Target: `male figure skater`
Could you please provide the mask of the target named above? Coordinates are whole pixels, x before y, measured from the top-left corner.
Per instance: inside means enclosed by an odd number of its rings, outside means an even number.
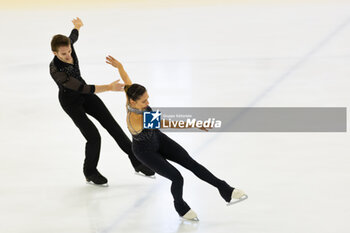
[[[78,18],[72,20],[74,27],[69,37],[59,34],[52,37],[51,46],[52,51],[55,56],[50,65],[50,72],[51,76],[59,87],[59,102],[63,109],[70,117],[86,139],[85,156],[83,171],[87,181],[95,184],[102,185],[107,184],[107,179],[98,172],[97,167],[100,152],[101,138],[97,129],[91,120],[87,116],[87,114],[97,119],[115,140],[119,146],[128,156],[136,172],[140,172],[147,176],[152,176],[156,173],[136,159],[131,148],[131,142],[110,113],[100,98],[94,93],[99,93],[109,91],[123,91],[123,84],[119,83],[119,79],[107,85],[90,85],[85,82],[80,74],[78,59],[74,49],[73,44],[77,41],[80,29],[83,25],[82,21]]]

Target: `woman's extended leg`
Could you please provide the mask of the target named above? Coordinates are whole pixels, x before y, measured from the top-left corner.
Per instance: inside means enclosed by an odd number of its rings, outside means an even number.
[[[176,210],[180,216],[184,215],[191,209],[183,199],[183,187],[184,181],[182,176],[178,170],[172,165],[160,154],[156,152],[152,151],[146,150],[140,146],[136,145],[134,142],[132,146],[134,153],[139,160],[160,175],[172,181],[171,188],[171,192],[173,196],[174,200],[174,205]]]
[[[230,186],[224,181],[219,179],[215,176],[207,169],[203,166],[197,162],[189,155],[185,149],[173,140],[166,135],[162,133],[160,137],[160,152],[165,155],[166,158],[179,164],[191,171],[199,178],[217,188],[222,196],[226,202],[230,202],[234,188]]]

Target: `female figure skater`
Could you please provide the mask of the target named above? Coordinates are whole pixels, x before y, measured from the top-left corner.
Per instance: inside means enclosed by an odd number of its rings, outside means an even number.
[[[174,200],[174,205],[178,214],[185,219],[198,221],[197,215],[183,199],[183,177],[177,169],[166,160],[174,161],[193,172],[196,176],[217,188],[220,194],[225,201],[230,203],[232,199],[240,199],[245,197],[246,195],[242,190],[234,188],[229,185],[224,181],[217,178],[203,166],[190,157],[186,150],[166,135],[157,129],[143,129],[143,111],[152,111],[149,106],[147,90],[141,85],[132,83],[122,64],[111,56],[107,56],[105,62],[118,69],[120,75],[124,82],[127,99],[127,126],[132,135],[132,149],[136,157],[143,163],[160,175],[165,177],[172,181],[171,190]]]

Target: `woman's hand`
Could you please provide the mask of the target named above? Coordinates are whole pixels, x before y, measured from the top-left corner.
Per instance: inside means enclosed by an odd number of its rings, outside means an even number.
[[[198,129],[208,132],[209,129],[212,129],[212,127],[207,127],[201,126],[203,127],[198,127]]]
[[[107,58],[106,56],[106,63],[111,65],[116,68],[120,69],[123,68],[122,64],[117,60],[111,56],[109,54]]]
[[[112,57],[113,56],[108,55],[108,57],[106,57],[106,63],[109,64],[118,69],[118,71],[125,85],[131,85],[132,83],[129,76],[128,75],[124,69],[122,65],[119,61]]]
[[[119,91],[123,91],[124,89],[124,84],[118,82],[121,80],[119,78],[118,80],[113,82],[109,84],[110,88],[111,91],[115,91],[115,92]]]

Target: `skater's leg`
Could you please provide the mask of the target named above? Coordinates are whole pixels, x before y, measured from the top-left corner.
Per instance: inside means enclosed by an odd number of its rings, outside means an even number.
[[[183,199],[183,187],[184,181],[182,176],[178,170],[172,165],[160,154],[156,152],[147,150],[141,146],[137,146],[134,142],[133,149],[138,159],[160,175],[172,181],[171,188],[171,192],[174,199],[174,205],[176,210],[180,216],[183,216],[191,209]]]
[[[138,167],[141,164],[134,155],[131,149],[131,142],[130,140],[119,125],[115,120],[105,105],[99,97],[95,95],[88,95],[85,99],[84,107],[87,113],[97,119],[101,124],[109,133],[114,139],[122,150],[127,154],[134,168]]]
[[[165,155],[167,159],[168,159],[177,163],[189,170],[193,172],[197,177],[219,189],[221,195],[228,203],[231,199],[231,195],[234,188],[229,185],[223,180],[219,179],[214,175],[206,168],[193,159],[187,152],[184,148],[177,143],[166,135],[161,133],[161,138],[160,149],[161,153]]]
[[[72,105],[70,106],[64,106],[63,108],[66,113],[70,116],[74,123],[79,129],[81,133],[82,133],[86,140],[85,150],[84,171],[84,176],[89,176],[97,172],[97,166],[99,158],[100,151],[101,139],[100,135],[97,129],[91,120],[86,116],[84,108],[80,105]]]

